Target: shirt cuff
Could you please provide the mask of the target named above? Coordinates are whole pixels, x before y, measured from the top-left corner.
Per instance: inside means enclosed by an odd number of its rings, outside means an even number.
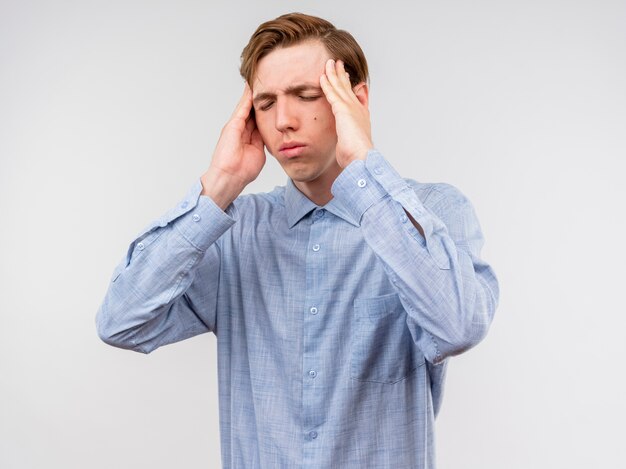
[[[400,176],[400,175],[383,156],[381,153],[372,148],[368,153],[365,162],[365,166],[368,171],[391,197],[395,199],[402,193],[408,190],[412,190],[410,186],[405,179]]]
[[[366,168],[389,195],[394,200],[401,204],[405,210],[407,210],[429,235],[431,233],[427,210],[407,180],[403,178],[379,152],[375,150],[371,150],[366,161]]]
[[[432,240],[432,235],[435,230],[435,224],[440,223],[433,219],[433,215],[428,211],[408,181],[400,176],[399,174],[383,156],[381,153],[375,150],[370,150],[365,163],[366,167],[380,185],[392,199],[400,204],[404,210],[410,214],[421,227],[424,235],[424,239],[428,247],[429,252],[433,255],[433,252],[438,251],[437,243]],[[441,268],[449,268],[446,261],[440,259],[441,256],[436,256],[440,261]]]
[[[377,202],[384,198],[387,194],[383,187],[377,182],[367,168],[367,160],[375,150],[369,150],[366,160],[356,160],[349,164],[339,175],[335,180],[331,188],[332,195],[337,198],[359,224],[364,213],[368,209]]]
[[[211,198],[201,195],[203,187],[199,178],[185,196],[177,205],[161,217],[146,227],[129,247],[127,255],[127,264],[136,244],[141,250],[154,238],[151,233],[176,221],[173,225],[183,237],[197,249],[203,252],[234,224],[235,220],[219,208]]]
[[[180,211],[174,215],[178,220],[174,226],[188,241],[198,249],[203,252],[234,224],[235,220],[221,209],[210,197],[201,195],[203,187],[199,179],[184,199],[174,211]]]
[[[335,181],[331,189],[333,196],[338,198],[346,207],[359,223],[366,210],[387,195],[402,205],[419,222],[427,214],[423,205],[408,182],[403,178],[399,174],[377,149],[369,149],[365,160],[357,160],[348,165]]]

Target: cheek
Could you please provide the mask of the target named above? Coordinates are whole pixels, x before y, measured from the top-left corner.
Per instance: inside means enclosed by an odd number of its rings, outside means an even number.
[[[332,140],[336,139],[336,129],[334,116],[331,111],[330,113],[324,112],[319,112],[313,115],[312,126],[315,130],[315,133],[322,137],[326,137]]]
[[[313,124],[317,130],[322,130],[327,131],[331,129],[334,131],[335,129],[335,120],[330,105],[326,104],[321,106],[313,112]]]

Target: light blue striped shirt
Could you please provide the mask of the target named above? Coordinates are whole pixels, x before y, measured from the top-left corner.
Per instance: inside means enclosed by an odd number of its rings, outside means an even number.
[[[269,193],[239,196],[224,213],[210,198],[203,196],[199,180],[177,206],[145,229],[131,245],[125,258],[116,269],[97,317],[98,335],[111,345],[147,353],[163,345],[211,331],[217,336],[221,446],[223,468],[280,468],[434,468],[434,419],[440,405],[447,358],[471,348],[485,336],[496,307],[499,287],[491,267],[479,258],[483,239],[472,205],[458,190],[448,184],[425,184],[401,178],[380,153],[372,149],[365,160],[352,162],[332,185],[333,199],[323,207],[316,206],[296,188],[291,180]],[[423,237],[407,217],[405,209],[425,231]]]

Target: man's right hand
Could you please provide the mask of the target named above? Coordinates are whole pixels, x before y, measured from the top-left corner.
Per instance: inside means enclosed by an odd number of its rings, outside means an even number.
[[[257,177],[265,163],[266,159],[263,141],[252,113],[252,91],[246,82],[244,92],[237,106],[230,119],[222,130],[211,161],[210,167],[201,178],[203,189],[202,194],[211,198],[220,207],[225,210],[247,185]]]

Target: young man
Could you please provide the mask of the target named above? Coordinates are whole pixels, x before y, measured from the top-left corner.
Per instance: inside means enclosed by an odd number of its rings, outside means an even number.
[[[106,343],[147,353],[161,346],[212,330],[217,336],[222,462],[227,468],[434,468],[433,423],[440,404],[446,359],[471,348],[485,336],[497,305],[498,285],[492,270],[479,256],[483,238],[470,202],[455,188],[441,184],[425,184],[401,178],[372,144],[368,106],[368,76],[366,59],[352,36],[322,19],[293,13],[260,25],[243,52],[241,72],[247,83],[242,98],[220,136],[209,169],[175,208],[151,225],[131,245],[125,260],[118,266],[97,317],[98,332]],[[246,185],[255,179],[265,164],[265,149],[276,158],[289,177],[286,185],[266,194],[239,195]]]

